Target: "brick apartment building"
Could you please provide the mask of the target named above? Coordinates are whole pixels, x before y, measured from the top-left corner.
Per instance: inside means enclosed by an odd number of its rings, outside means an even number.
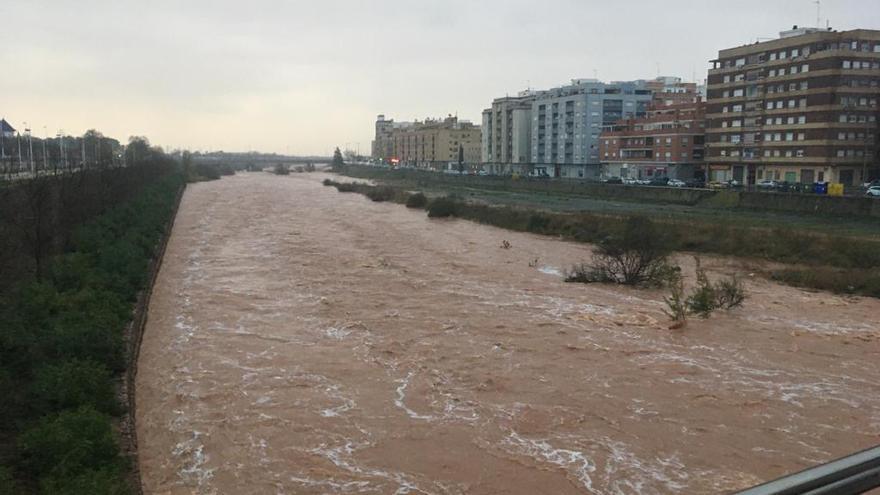
[[[638,178],[642,179],[660,177],[678,178],[684,180],[703,177],[705,126],[705,105],[698,96],[695,102],[684,98],[677,100],[682,102],[670,104],[659,103],[652,106],[645,117],[623,120],[605,128],[600,136],[600,154],[602,165],[602,177]]]
[[[723,181],[733,179],[741,183],[752,184],[763,179],[773,179],[796,183],[830,182],[851,185],[880,176],[878,161],[878,99],[880,89],[880,31],[863,29],[840,32],[796,27],[781,33],[779,39],[729,49],[721,50],[709,71],[706,108],[707,162],[711,180]]]

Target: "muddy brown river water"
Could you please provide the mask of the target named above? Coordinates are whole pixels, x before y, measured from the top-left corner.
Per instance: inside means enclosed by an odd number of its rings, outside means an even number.
[[[185,193],[152,300],[137,376],[137,418],[142,476],[147,494],[420,494],[719,493],[742,487],[880,443],[880,301],[806,292],[750,277],[745,307],[691,323],[683,330],[669,330],[660,292],[562,283],[560,270],[589,256],[589,246],[457,220],[429,220],[424,213],[321,186],[324,174],[277,176],[253,173],[190,186]],[[713,258],[706,263],[715,272],[743,269],[741,262]]]

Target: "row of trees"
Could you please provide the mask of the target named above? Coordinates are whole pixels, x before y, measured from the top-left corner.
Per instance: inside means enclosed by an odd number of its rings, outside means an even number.
[[[175,168],[175,162],[160,150],[149,146],[149,142],[141,138],[133,138],[126,151],[140,157],[125,167],[101,166],[63,173],[38,175],[21,180],[0,182],[0,295],[10,282],[33,276],[39,280],[43,274],[45,257],[60,252],[66,247],[74,227],[125,200],[130,199],[144,187]]]
[[[141,136],[133,136],[125,146],[114,138],[108,137],[94,129],[88,131],[82,136],[61,136],[43,139],[31,136],[0,137],[0,173],[7,177],[23,173],[35,172],[42,173],[60,173],[87,168],[116,167],[132,165],[149,160],[155,150],[146,138]]]
[[[132,306],[147,280],[149,264],[167,225],[184,178],[168,156],[151,149],[148,162],[129,168],[90,171],[63,176],[40,177],[1,188],[4,214],[13,205],[19,214],[5,214],[0,227],[19,234],[18,243],[3,246],[19,259],[31,258],[22,276],[2,278],[0,305],[0,453],[0,495],[29,493],[74,494],[127,494],[129,466],[120,451],[113,423],[124,408],[117,400],[115,384],[128,363],[122,334],[131,317]]]

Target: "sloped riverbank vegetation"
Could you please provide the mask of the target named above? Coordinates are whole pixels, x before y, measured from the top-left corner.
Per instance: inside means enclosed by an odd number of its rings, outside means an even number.
[[[66,190],[41,197],[61,199],[68,193],[71,204],[102,204],[80,213],[74,229],[53,229],[55,218],[66,215],[63,200],[45,202],[43,216],[17,220],[34,231],[44,232],[51,240],[37,250],[38,259],[28,262],[30,269],[13,280],[5,278],[0,301],[0,397],[0,494],[123,494],[132,491],[131,463],[124,454],[120,440],[120,416],[128,406],[119,400],[118,391],[129,363],[124,335],[140,292],[146,288],[151,262],[165,235],[185,179],[166,155],[156,155],[155,159],[142,165],[107,172],[127,194],[94,198],[89,190]],[[20,185],[24,188],[60,191],[62,186],[56,182]],[[21,246],[33,245],[33,239],[23,238]],[[63,180],[87,180],[82,176]]]

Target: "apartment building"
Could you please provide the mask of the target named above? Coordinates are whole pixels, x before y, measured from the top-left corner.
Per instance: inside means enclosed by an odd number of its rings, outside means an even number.
[[[371,153],[371,158],[388,163],[393,155],[393,141],[392,137],[395,130],[398,130],[412,126],[412,122],[396,122],[392,119],[386,119],[384,115],[379,114],[375,123],[375,136],[372,142]]]
[[[670,104],[661,103],[652,105],[645,117],[622,120],[605,128],[600,136],[601,176],[646,179],[665,177],[687,180],[704,177],[705,106],[699,96],[696,101]]]
[[[860,29],[840,32],[795,26],[792,30],[781,32],[778,39],[722,50],[709,70],[706,108],[707,162],[711,180],[724,181],[732,179],[745,184],[754,184],[764,178],[797,183],[831,182],[852,185],[880,176],[878,164],[878,99],[880,89],[880,31]]]
[[[481,161],[485,170],[491,173],[497,174],[513,172],[512,166],[527,164],[530,162],[531,134],[532,127],[531,122],[532,103],[538,93],[531,91],[522,91],[517,96],[498,98],[493,100],[491,108],[485,109],[482,113],[482,128]]]
[[[451,115],[443,119],[427,119],[422,122],[415,122],[407,126],[392,127],[390,134],[391,150],[388,160],[391,163],[431,169],[445,169],[456,166],[459,160],[459,153],[463,155],[463,163],[470,167],[479,164],[481,156],[481,130],[479,126]]]
[[[661,76],[652,80],[646,81],[645,85],[652,93],[652,104],[656,106],[662,105],[691,104],[695,102],[696,98],[702,96],[701,93],[705,88],[693,82],[684,82],[681,77],[665,76]]]
[[[603,83],[595,79],[574,79],[570,85],[539,92],[532,103],[531,151],[530,155],[533,171],[553,177],[584,178],[598,177],[600,168],[599,137],[603,127],[625,118],[636,118],[645,116],[653,94],[644,81]]]

